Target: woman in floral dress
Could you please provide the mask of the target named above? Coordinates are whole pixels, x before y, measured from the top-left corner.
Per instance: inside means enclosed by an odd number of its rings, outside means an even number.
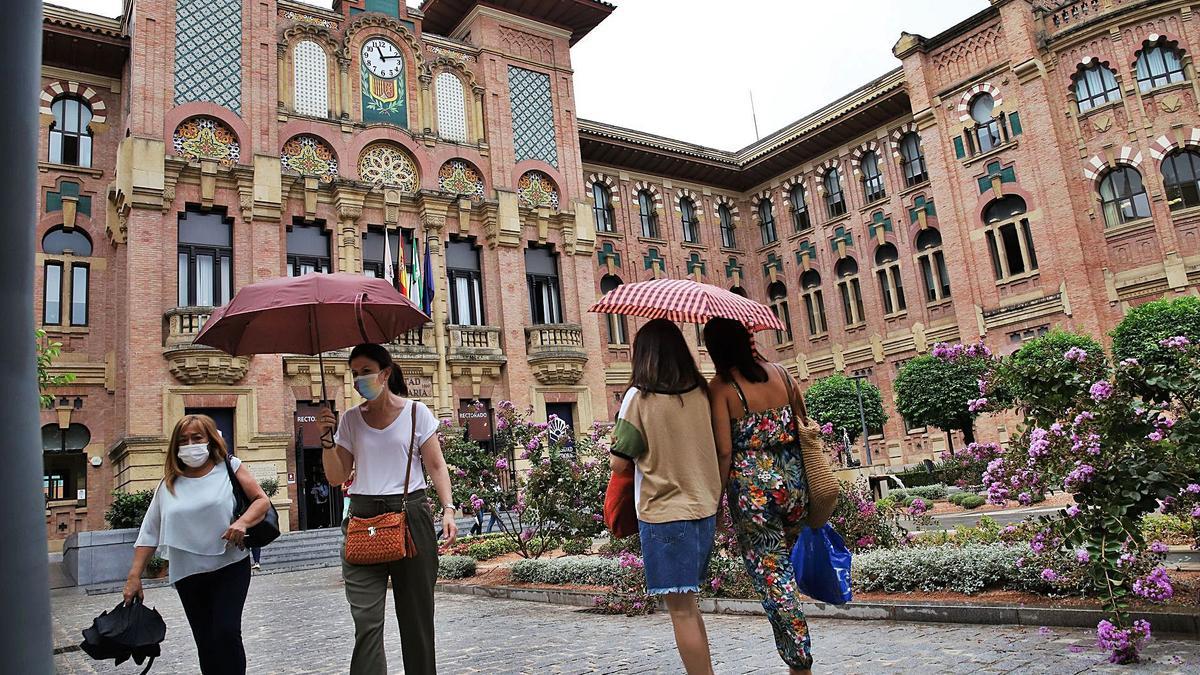
[[[727,495],[734,527],[746,567],[770,620],[779,654],[794,675],[809,674],[812,664],[808,626],[800,604],[790,552],[807,515],[807,491],[793,414],[789,402],[786,370],[757,356],[748,331],[740,322],[713,318],[704,328],[704,342],[718,372],[709,385],[714,433],[719,453],[732,452],[732,466],[728,476]]]

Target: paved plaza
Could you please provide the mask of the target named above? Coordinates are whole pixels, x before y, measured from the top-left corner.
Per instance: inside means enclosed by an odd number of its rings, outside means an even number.
[[[599,615],[569,607],[445,594],[438,594],[439,665],[441,673],[680,673],[667,615],[631,618]],[[1082,673],[1086,672],[1165,673],[1195,672],[1200,662],[1200,642],[1174,639],[1155,640],[1145,653],[1150,661],[1134,667],[1110,667],[1087,630],[1054,628],[1045,634],[1035,628],[816,619],[812,623],[818,673],[1005,673],[1009,672]],[[250,673],[341,673],[347,670],[354,632],[337,567],[255,576],[243,621]],[[710,615],[706,617],[717,673],[786,673],[776,655],[765,618]],[[154,673],[196,673],[195,649],[178,598],[171,588],[149,588],[146,601],[163,613],[169,631]],[[55,648],[60,649],[79,643],[79,632],[101,611],[117,604],[118,594],[87,596],[74,590],[57,592],[53,599]],[[131,672],[129,664],[117,670],[109,662],[98,663],[71,649],[55,656],[59,673],[102,673]],[[399,640],[394,617],[388,618],[387,655],[394,672],[402,672]]]

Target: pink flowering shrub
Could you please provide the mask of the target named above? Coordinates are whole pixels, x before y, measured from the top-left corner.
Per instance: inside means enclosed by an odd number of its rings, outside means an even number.
[[[979,485],[983,473],[990,462],[1000,457],[1003,451],[997,443],[980,443],[976,442],[959,449],[953,453],[948,450],[942,452],[940,467],[944,480],[962,488]]]
[[[466,438],[465,430],[451,426],[441,426],[439,432],[446,459],[451,468],[451,481],[457,502],[470,505],[475,512],[498,514],[502,535],[523,558],[537,558],[565,541],[588,540],[604,530],[602,512],[604,495],[609,475],[608,453],[603,428],[596,426],[588,434],[576,438],[569,432],[556,437],[550,433],[548,424],[530,421],[531,409],[519,412],[510,401],[501,401],[496,408],[496,452],[492,453]]]
[[[634,616],[649,614],[657,608],[657,600],[647,593],[644,566],[641,558],[633,552],[625,551],[620,554],[617,579],[607,594],[595,596],[594,601],[595,607],[604,613]]]
[[[837,505],[830,521],[852,551],[857,552],[878,548],[891,548],[904,546],[910,543],[909,531],[901,523],[902,518],[912,521],[923,529],[932,524],[932,519],[926,514],[927,504],[923,500],[918,508],[906,508],[891,500],[874,501],[866,479],[860,478],[853,483],[843,483]],[[916,506],[918,499],[912,505]]]
[[[1054,518],[1044,518],[1043,530],[1031,540],[1029,561],[1044,582],[1056,588],[1075,574],[1086,590],[1102,597],[1109,617],[1107,633],[1100,642],[1109,645],[1115,662],[1131,662],[1150,633],[1131,624],[1127,609],[1131,593],[1158,602],[1172,595],[1165,572],[1156,572],[1148,563],[1161,554],[1145,540],[1140,524],[1142,517],[1159,509],[1161,503],[1176,504],[1186,500],[1188,486],[1200,472],[1200,461],[1191,449],[1200,444],[1200,349],[1180,340],[1169,343],[1190,361],[1190,368],[1155,370],[1130,360],[1110,370],[1098,348],[1088,349],[1085,338],[1052,333],[1032,351],[1067,345],[1059,354],[1039,353],[1037,359],[1010,358],[996,363],[995,391],[981,392],[987,399],[1016,407],[1025,415],[1026,427],[1011,441],[1009,450],[989,462],[982,476],[990,501],[997,503],[1013,498],[1025,503],[1060,485],[1076,502]]]

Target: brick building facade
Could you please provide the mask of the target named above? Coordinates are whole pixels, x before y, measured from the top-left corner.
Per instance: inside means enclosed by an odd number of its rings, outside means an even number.
[[[617,284],[661,276],[692,277],[741,291],[776,308],[791,330],[759,339],[805,382],[836,371],[867,373],[893,411],[891,382],[900,364],[940,341],[982,340],[1002,352],[1056,325],[1101,336],[1135,303],[1196,290],[1200,268],[1200,120],[1192,53],[1200,37],[1190,6],[1181,1],[1091,0],[1063,3],[1003,0],[934,38],[903,34],[893,50],[903,66],[743,150],[726,152],[576,118],[569,48],[614,9],[603,2],[427,0],[418,11],[395,0],[341,0],[331,12],[284,0],[129,0],[121,20],[46,7],[36,319],[65,350],[54,370],[77,375],[43,415],[49,536],[102,527],[109,490],[152,487],[160,474],[167,433],[184,411],[208,411],[255,473],[287,485],[274,499],[294,528],[328,525],[336,515],[310,493],[320,480],[311,414],[320,398],[315,357],[285,355],[232,358],[191,342],[210,311],[243,285],[274,276],[327,270],[383,275],[385,252],[420,273],[427,254],[435,291],[433,322],[392,346],[416,394],[446,418],[476,399],[492,404],[506,398],[570,420],[577,430],[611,416],[629,369],[629,343],[638,323],[585,314],[595,297]],[[894,415],[874,441],[873,465],[918,463],[945,446],[944,433],[910,428]],[[356,402],[343,353],[325,360],[339,410]],[[994,439],[1007,422],[982,419],[979,434]]]

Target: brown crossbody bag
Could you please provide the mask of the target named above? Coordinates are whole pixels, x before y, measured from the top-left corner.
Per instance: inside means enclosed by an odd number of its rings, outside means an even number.
[[[412,457],[415,453],[416,419],[415,401],[410,400],[411,416],[411,432],[404,486],[404,506],[401,512],[387,512],[371,518],[350,517],[345,538],[345,558],[348,563],[358,565],[378,564],[416,557],[418,552],[410,531],[407,516],[409,478],[411,474]]]

